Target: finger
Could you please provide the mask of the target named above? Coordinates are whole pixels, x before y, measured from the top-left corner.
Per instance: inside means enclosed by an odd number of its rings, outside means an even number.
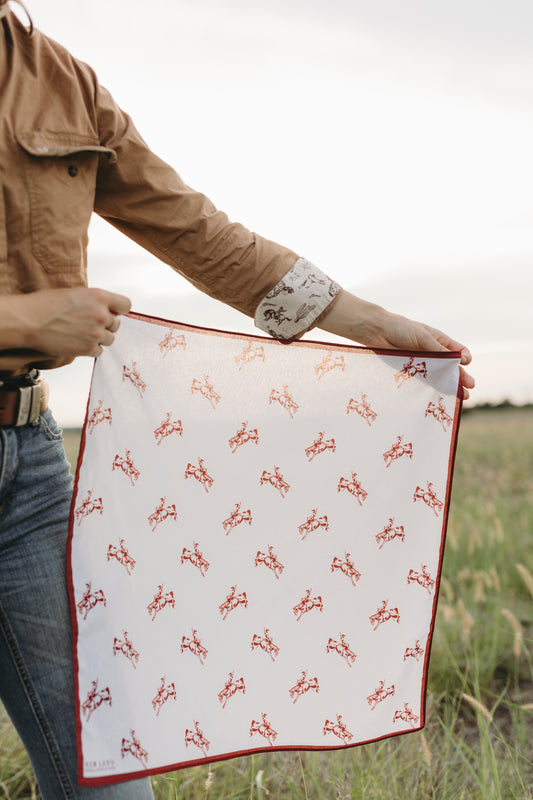
[[[115,314],[124,314],[128,313],[131,309],[131,302],[129,298],[125,296],[117,294],[112,293],[108,293],[108,306],[110,311]]]
[[[116,333],[120,325],[120,320],[118,316],[119,315],[111,315],[111,318],[109,323],[106,327],[107,330],[113,333]]]
[[[461,353],[461,360],[460,364],[467,365],[472,362],[472,356],[469,350],[466,346],[461,344],[457,342],[452,341],[453,346],[449,349],[459,350]]]
[[[461,343],[451,338],[447,335],[440,331],[435,331],[435,336],[438,341],[442,345],[449,351],[457,351],[461,352],[461,364],[465,365],[470,363],[472,359],[471,353],[467,347]]]
[[[470,374],[465,371],[463,367],[460,367],[460,371],[461,379],[463,385],[472,390],[475,386],[475,379]]]
[[[98,344],[102,346],[107,347],[111,345],[115,338],[115,334],[110,331],[106,329],[103,332],[99,340]]]
[[[472,359],[472,356],[468,348],[464,347],[461,351],[461,364],[467,365],[467,364],[471,363]]]
[[[474,378],[470,374],[465,371],[463,367],[460,367],[460,373],[461,383],[463,391],[463,399],[465,400],[469,399],[470,395],[469,389],[473,389],[475,386],[475,382]]]
[[[461,364],[467,364],[471,362],[472,358],[469,350],[463,345],[437,329],[429,328],[436,341],[438,341],[440,346],[449,351],[461,351]],[[467,400],[470,396],[469,389],[475,388],[475,379],[465,370],[463,366],[460,366],[460,376],[463,393],[463,399]]]

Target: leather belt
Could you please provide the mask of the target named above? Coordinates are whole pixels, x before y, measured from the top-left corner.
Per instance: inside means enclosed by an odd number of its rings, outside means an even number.
[[[32,372],[19,376],[8,376],[0,377],[0,427],[18,427],[36,423],[40,414],[47,408],[49,390],[47,382],[41,379],[38,370],[32,370]]]

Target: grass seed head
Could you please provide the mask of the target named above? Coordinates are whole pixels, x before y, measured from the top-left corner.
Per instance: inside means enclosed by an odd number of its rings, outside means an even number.
[[[263,783],[264,770],[260,769],[257,773],[255,779],[255,784],[259,794],[261,797],[263,793],[267,796],[269,795],[269,791]]]
[[[522,579],[526,585],[533,598],[533,576],[525,566],[521,564],[516,564],[516,567]]]
[[[205,781],[204,787],[206,791],[206,793],[208,792],[213,783],[213,774],[212,770],[208,770],[208,775]]]
[[[471,576],[472,572],[470,568],[466,567],[462,569],[457,573],[457,578],[460,583],[464,583],[468,582]]]
[[[485,589],[485,583],[483,574],[477,573],[475,577],[474,600],[477,602],[485,602],[486,598]]]
[[[451,623],[455,617],[455,612],[453,608],[449,605],[444,603],[439,604],[439,609],[446,623]]]
[[[482,536],[480,530],[475,524],[471,529],[468,541],[468,554],[472,555],[479,549],[483,549],[484,545]]]
[[[523,642],[523,630],[520,622],[511,610],[503,607],[502,613],[508,621],[513,629],[514,633],[513,651],[514,655],[518,657],[521,654]]]
[[[457,603],[457,609],[462,622],[463,630],[463,634],[467,639],[472,629],[474,622],[474,618],[466,608],[464,604],[462,599],[460,598]]]
[[[424,732],[421,732],[420,736],[421,744],[422,751],[424,760],[429,768],[432,764],[432,753],[428,743]]]
[[[493,520],[493,538],[495,542],[503,543],[505,537],[504,535],[504,531],[502,523],[500,517],[495,516]]]
[[[497,593],[501,591],[501,582],[497,571],[495,567],[496,566],[492,566],[490,570],[490,574],[492,578],[492,584]]]
[[[448,602],[454,602],[454,592],[450,582],[447,578],[443,576],[440,583],[440,590],[445,597]]]
[[[468,703],[474,710],[481,714],[484,718],[490,722],[492,722],[492,715],[485,705],[472,696],[462,692],[462,697],[464,701]]]

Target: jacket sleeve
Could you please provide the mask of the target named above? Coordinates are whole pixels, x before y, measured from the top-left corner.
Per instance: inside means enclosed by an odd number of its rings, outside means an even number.
[[[95,211],[122,232],[169,265],[202,291],[250,316],[255,316],[256,326],[280,339],[294,338],[311,327],[341,288],[308,262],[289,249],[266,239],[233,222],[206,197],[188,186],[173,169],[150,151],[127,114],[118,107],[107,90],[96,83],[96,112],[100,143],[116,152],[116,158],[102,157],[99,165],[95,199]]]

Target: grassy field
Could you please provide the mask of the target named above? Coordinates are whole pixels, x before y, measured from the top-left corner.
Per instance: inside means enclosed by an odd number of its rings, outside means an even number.
[[[282,800],[327,799],[336,800],[533,800],[533,527],[533,409],[508,409],[496,411],[474,411],[464,417],[461,429],[439,607],[430,668],[427,724],[424,731],[363,747],[334,752],[263,754],[160,776],[152,779],[157,800]],[[0,713],[0,798],[15,800],[39,797],[23,750],[7,719]],[[66,445],[74,461],[77,435],[67,437]]]

